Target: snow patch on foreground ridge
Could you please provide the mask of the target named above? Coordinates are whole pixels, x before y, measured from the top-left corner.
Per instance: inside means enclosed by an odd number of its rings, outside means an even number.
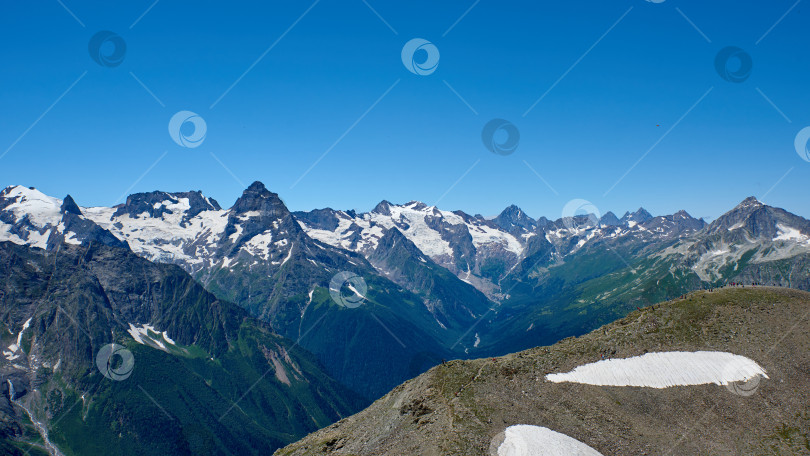
[[[515,425],[507,428],[504,433],[504,440],[497,449],[497,456],[603,456],[598,451],[579,441],[566,435],[543,427],[527,425]]]
[[[725,352],[698,351],[696,352],[654,352],[632,358],[604,360],[580,366],[567,373],[547,374],[546,380],[552,382],[571,382],[602,386],[633,386],[659,388],[707,384],[727,385],[731,383],[746,381],[758,376],[768,378],[764,369],[754,361],[746,357]]]

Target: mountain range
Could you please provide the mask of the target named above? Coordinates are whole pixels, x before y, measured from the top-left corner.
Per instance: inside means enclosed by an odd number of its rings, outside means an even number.
[[[166,403],[168,419],[184,430],[197,419],[201,435],[184,435],[172,444],[176,454],[230,448],[230,441],[248,436],[265,443],[255,448],[274,449],[356,411],[396,386],[447,359],[498,356],[579,336],[626,316],[631,311],[703,288],[715,288],[731,282],[760,283],[810,290],[810,221],[750,198],[709,224],[684,212],[654,217],[643,208],[631,213],[533,219],[513,205],[492,219],[413,202],[399,205],[384,201],[367,213],[326,209],[292,213],[277,195],[257,181],[228,209],[200,192],[154,192],[134,194],[115,207],[81,207],[69,195],[60,200],[28,187],[12,186],[0,191],[0,245],[9,259],[4,272],[10,278],[0,294],[8,349],[0,373],[8,385],[4,435],[19,441],[48,429],[56,446],[71,449],[77,440],[100,445],[116,439],[110,430],[88,439],[75,417],[50,403],[48,394],[82,399],[83,421],[94,415],[119,422],[155,418],[140,405],[134,418],[121,411],[133,402]],[[124,405],[111,393],[91,404],[83,402],[91,390],[86,379],[99,376],[91,361],[105,341],[125,347],[148,364],[170,365],[183,380],[163,370],[134,382],[113,382],[116,391],[126,385]],[[54,329],[70,329],[71,318],[83,325],[59,339]],[[176,392],[188,387],[196,394],[179,399],[163,390]],[[27,421],[13,412],[23,406],[32,411]],[[261,418],[268,407],[289,412]],[[229,424],[209,419],[221,411]],[[212,403],[237,404],[227,411]],[[224,381],[224,372],[234,372],[234,380]],[[170,387],[158,388],[161,378]],[[157,443],[170,435],[159,433]]]

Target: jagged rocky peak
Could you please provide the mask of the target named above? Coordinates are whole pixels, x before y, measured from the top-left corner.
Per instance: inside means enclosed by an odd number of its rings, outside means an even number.
[[[80,209],[71,196],[67,195],[63,201],[60,209],[62,214],[66,214],[68,213],[76,215],[83,215]]]
[[[47,241],[46,249],[51,250],[65,243],[86,245],[90,243],[99,243],[110,246],[129,249],[129,244],[125,241],[121,241],[110,232],[84,216],[80,208],[71,196],[67,195],[62,202],[60,209],[61,218],[58,229],[52,231]]]
[[[720,229],[732,229],[742,227],[742,225],[753,213],[769,208],[752,196],[745,199],[732,209],[719,217],[710,225],[713,230]]]
[[[503,210],[493,221],[502,228],[509,230],[516,227],[531,230],[536,227],[536,221],[530,217],[521,209],[515,205],[511,205]]]
[[[465,223],[472,223],[479,217],[481,217],[479,215],[475,216],[471,216],[468,214],[460,210],[455,210],[457,211],[452,211],[452,213],[460,217],[464,220]]]
[[[760,202],[757,198],[753,196],[749,196],[736,206],[735,209],[742,209],[755,207],[764,206],[764,204]]]
[[[613,212],[609,211],[602,216],[600,220],[600,224],[606,226],[617,226],[621,224],[619,219]]]
[[[241,233],[234,245],[238,247],[248,240],[261,233],[271,232],[276,241],[284,238],[301,240],[300,236],[306,237],[292,214],[277,194],[270,191],[261,182],[257,181],[248,187],[229,210],[228,221],[223,236],[228,238],[235,233]],[[228,245],[225,249],[232,249],[233,245]]]
[[[304,223],[309,228],[322,230],[335,231],[339,226],[340,222],[338,212],[330,208],[325,208],[323,209],[315,209],[309,212],[299,211],[294,212],[293,214],[296,219]]]
[[[418,201],[413,200],[405,204],[405,207],[408,207],[413,210],[417,210],[417,211],[426,209],[428,207],[425,203]]]
[[[256,181],[249,186],[243,193],[241,197],[236,201],[231,209],[237,214],[245,214],[258,211],[262,215],[277,218],[282,218],[289,214],[289,211],[278,195],[268,190],[263,183]]]
[[[377,267],[392,268],[401,268],[404,262],[409,259],[416,260],[421,260],[425,265],[433,262],[410,240],[395,226],[386,230],[384,234],[380,239],[375,249],[368,258],[370,262]]]
[[[173,213],[173,209],[167,206],[179,205],[182,201],[184,205],[188,204],[187,208],[183,208],[186,212],[186,218],[191,218],[204,211],[209,210],[222,210],[216,199],[205,197],[200,191],[176,192],[172,193],[161,191],[151,191],[153,192],[136,193],[128,196],[124,204],[118,206],[113,216],[118,216],[126,214],[135,217],[146,212],[150,217],[158,218],[167,213]]]
[[[56,198],[51,197],[41,192],[34,187],[27,187],[20,185],[11,185],[0,191],[0,209],[14,203],[27,203],[25,207],[38,207],[42,208],[54,206],[59,207],[61,201]]]
[[[633,222],[638,224],[643,223],[653,218],[653,216],[646,210],[642,206],[638,210],[633,213],[626,212],[619,222],[626,224],[629,222]]]
[[[772,239],[778,236],[791,237],[798,237],[798,234],[810,235],[810,221],[779,208],[772,207],[759,202],[755,197],[749,197],[744,200],[733,209],[719,217],[710,226],[710,232],[731,233],[737,233],[733,237],[742,239],[746,237]]]
[[[392,227],[387,230],[380,240],[377,246],[377,251],[387,251],[398,246],[402,248],[407,248],[409,245],[415,247],[411,241],[409,241],[401,231],[395,227]],[[416,252],[419,252],[417,248]]]
[[[654,232],[663,237],[674,237],[697,231],[704,228],[707,224],[701,219],[695,219],[684,210],[680,210],[674,214],[655,217],[643,223],[645,228]]]
[[[391,208],[392,204],[387,200],[383,200],[373,208],[371,212],[382,215],[389,216],[391,215]]]
[[[680,210],[672,215],[673,220],[679,223],[685,223],[700,228],[707,226],[707,224],[702,218],[698,219],[692,216],[686,210]]]

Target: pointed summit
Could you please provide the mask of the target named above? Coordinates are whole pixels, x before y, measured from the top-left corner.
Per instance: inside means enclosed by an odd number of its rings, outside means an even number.
[[[735,209],[742,209],[752,207],[756,207],[763,206],[763,202],[762,204],[757,198],[753,196],[749,196],[736,206]]]
[[[413,242],[408,239],[400,230],[395,227],[388,229],[380,240],[375,250],[374,255],[370,256],[375,260],[380,260],[384,257],[390,258],[397,255],[402,255],[406,253],[414,258],[423,258],[428,259],[417,247]]]
[[[87,245],[93,243],[99,243],[114,247],[129,249],[128,243],[119,239],[109,231],[84,216],[81,210],[69,194],[64,199],[60,207],[61,219],[58,228],[49,235],[47,242],[47,249],[51,250],[64,243]]]
[[[719,217],[710,224],[709,229],[710,233],[721,233],[725,241],[741,241],[751,239],[772,239],[780,235],[780,233],[795,230],[801,233],[810,235],[810,222],[803,218],[790,213],[780,208],[771,207],[760,202],[754,197],[748,197],[734,208]]]
[[[245,193],[250,192],[269,192],[264,184],[260,181],[254,181],[245,191]]]
[[[261,182],[257,181],[248,187],[229,210],[228,221],[223,232],[223,237],[229,240],[219,246],[218,255],[229,257],[240,251],[242,246],[259,234],[269,235],[275,243],[285,239],[293,245],[275,250],[273,260],[280,263],[276,256],[281,255],[292,255],[292,246],[296,245],[300,246],[309,239],[284,203],[277,194],[270,191]]]
[[[428,206],[424,203],[420,201],[413,200],[405,204],[405,206],[408,207],[413,210],[420,211],[426,209]]]
[[[243,214],[258,211],[264,216],[275,218],[280,218],[289,214],[289,210],[276,193],[269,191],[261,181],[256,181],[243,191],[242,195],[234,204],[231,209],[237,214]]]
[[[636,212],[632,213],[626,212],[620,221],[623,224],[629,224],[629,222],[633,222],[634,224],[638,224],[643,223],[653,218],[651,214],[642,207],[640,207]]]
[[[82,214],[81,210],[75,202],[70,195],[67,195],[63,201],[60,209],[62,214],[66,214],[68,213],[81,216]]]
[[[373,208],[371,212],[382,215],[391,216],[391,204],[388,200],[383,200]]]
[[[525,214],[525,212],[517,206],[513,204],[504,209],[493,221],[496,225],[508,231],[522,228],[530,231],[535,229],[537,224],[535,220]]]
[[[619,219],[613,212],[609,211],[602,216],[600,220],[600,225],[609,226],[617,226],[621,224]]]

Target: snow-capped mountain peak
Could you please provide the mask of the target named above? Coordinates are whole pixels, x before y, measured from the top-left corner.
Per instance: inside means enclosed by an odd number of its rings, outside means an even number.
[[[32,187],[17,186],[9,187],[0,192],[0,241],[10,241],[14,243],[44,249],[54,248],[64,242],[70,244],[82,244],[86,242],[101,242],[108,245],[120,246],[125,245],[111,234],[85,217],[80,209],[69,195],[63,200],[45,195]]]
[[[646,210],[642,206],[638,210],[632,213],[626,212],[620,220],[621,224],[631,224],[629,223],[638,224],[643,223],[653,218],[653,216]]]

